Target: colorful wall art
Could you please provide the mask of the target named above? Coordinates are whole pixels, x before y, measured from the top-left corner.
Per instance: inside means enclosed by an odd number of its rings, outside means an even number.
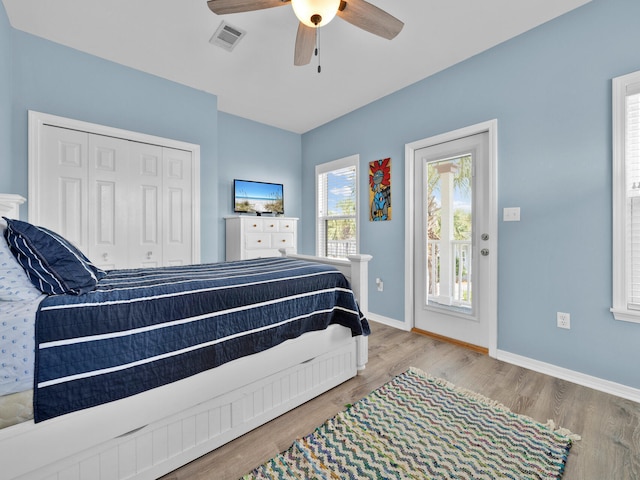
[[[384,159],[373,161],[369,163],[369,181],[370,221],[384,221],[391,220],[392,216],[391,203],[391,158]]]

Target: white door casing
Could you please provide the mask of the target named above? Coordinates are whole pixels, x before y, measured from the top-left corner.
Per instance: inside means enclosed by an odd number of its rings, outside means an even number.
[[[406,180],[405,185],[406,225],[405,266],[405,317],[410,326],[472,344],[488,348],[490,356],[495,356],[497,349],[497,150],[497,121],[493,120],[408,144],[405,148]],[[473,243],[474,273],[481,275],[474,283],[481,283],[481,292],[474,286],[475,299],[473,315],[458,315],[453,311],[424,305],[420,295],[424,290],[419,284],[425,280],[419,263],[425,261],[417,245],[421,245],[420,234],[422,227],[415,218],[420,216],[423,202],[421,184],[422,178],[416,179],[416,170],[422,175],[420,165],[425,153],[432,152],[435,156],[431,160],[456,155],[455,140],[473,136],[486,133],[487,141],[486,157],[481,171],[475,174],[476,182],[481,181],[482,185],[475,185],[477,195],[474,199],[474,232]],[[418,319],[418,314],[429,313],[428,320],[435,319],[442,323],[430,324],[427,329]],[[480,255],[481,249],[486,249],[487,256]]]

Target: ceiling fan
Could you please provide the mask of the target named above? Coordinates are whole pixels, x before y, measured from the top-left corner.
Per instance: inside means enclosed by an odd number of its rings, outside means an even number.
[[[316,29],[329,23],[336,15],[355,26],[386,39],[392,39],[402,30],[404,23],[381,9],[364,0],[208,0],[209,9],[219,15],[245,12],[281,6],[291,3],[295,13],[300,21],[295,42],[294,65],[299,66],[309,64],[316,44]]]

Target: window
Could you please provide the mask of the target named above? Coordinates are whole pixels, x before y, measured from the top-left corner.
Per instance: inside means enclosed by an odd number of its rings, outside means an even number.
[[[640,322],[640,71],[613,79],[613,306],[612,311],[616,319],[636,322]]]
[[[316,254],[322,256],[340,258],[345,258],[350,254],[358,253],[358,214],[357,175],[359,156],[355,155],[316,166]]]

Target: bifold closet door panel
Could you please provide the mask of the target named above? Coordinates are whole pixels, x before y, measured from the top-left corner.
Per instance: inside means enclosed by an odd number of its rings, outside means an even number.
[[[128,267],[128,250],[127,246],[129,234],[126,220],[128,215],[129,167],[129,141],[116,138],[89,134],[88,191],[89,219],[88,232],[88,249],[86,253],[95,264],[106,270]]]
[[[27,200],[36,202],[36,207],[39,214],[37,219],[31,221],[61,234],[84,252],[88,251],[89,241],[87,233],[89,217],[88,200],[88,133],[45,125],[43,129],[42,141],[39,145],[41,162],[37,167],[38,173],[35,179],[35,187],[38,192],[37,196],[32,196]]]
[[[193,161],[191,152],[163,147],[163,163],[164,167],[163,186],[163,264],[169,266],[191,264],[195,262],[192,252],[193,212],[194,207],[192,203],[192,179]]]
[[[163,177],[164,173],[163,156],[163,147],[141,143],[131,142],[130,159],[130,184],[128,201],[129,209],[129,262],[130,268],[155,267],[164,265],[163,260]]]

